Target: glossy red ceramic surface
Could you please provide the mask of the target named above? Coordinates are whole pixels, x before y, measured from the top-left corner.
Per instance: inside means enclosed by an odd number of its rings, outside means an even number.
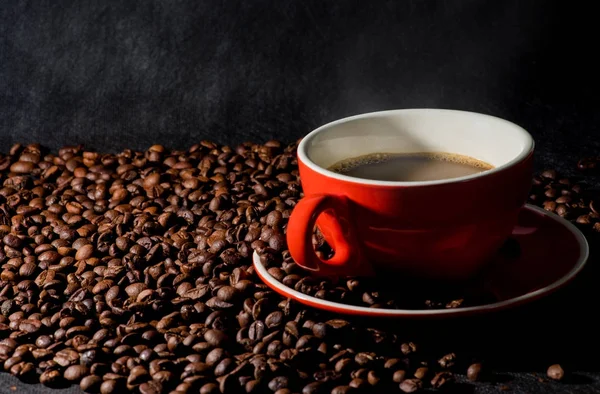
[[[268,286],[283,296],[288,297],[307,305],[337,313],[379,317],[424,318],[436,318],[450,316],[464,316],[500,310],[530,302],[556,291],[574,279],[586,263],[588,255],[588,245],[582,233],[570,222],[540,208],[527,205],[517,215],[517,225],[510,237],[519,244],[520,252],[515,256],[507,257],[497,252],[490,259],[480,277],[476,279],[487,292],[495,295],[496,302],[488,304],[463,308],[435,310],[376,309],[356,306],[327,301],[306,295],[284,285],[271,276],[261,264],[257,254],[253,260],[257,273]]]
[[[288,243],[291,254],[301,266],[324,273],[355,274],[370,263],[400,272],[431,278],[462,279],[473,276],[510,233],[530,188],[532,173],[532,153],[522,160],[499,171],[464,181],[430,185],[404,186],[373,185],[333,178],[325,171],[316,171],[299,160],[300,175],[305,197],[296,205],[288,224]],[[319,261],[313,251],[310,238],[315,222],[336,254],[333,259],[326,262]]]

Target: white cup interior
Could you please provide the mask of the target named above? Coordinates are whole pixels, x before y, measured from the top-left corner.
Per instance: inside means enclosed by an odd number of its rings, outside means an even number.
[[[301,161],[318,172],[325,172],[328,176],[354,182],[369,184],[395,185],[404,184],[415,185],[444,183],[461,181],[498,171],[524,159],[534,149],[534,142],[530,134],[519,126],[504,119],[482,114],[456,110],[434,109],[403,109],[363,114],[339,120],[320,127],[306,136],[299,145],[298,154]],[[327,168],[344,159],[375,153],[419,153],[422,152],[443,152],[464,155],[483,161],[492,165],[495,169],[463,177],[431,181],[411,182],[382,181],[354,178],[327,170]]]

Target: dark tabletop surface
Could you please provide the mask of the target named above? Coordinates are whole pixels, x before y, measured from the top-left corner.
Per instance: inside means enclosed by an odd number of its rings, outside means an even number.
[[[437,1],[313,1],[309,0],[265,1],[178,0],[48,1],[4,0],[0,2],[0,152],[6,152],[13,143],[41,142],[52,149],[77,143],[101,151],[117,152],[127,148],[142,150],[157,142],[171,148],[185,148],[205,138],[227,144],[274,139],[293,141],[323,123],[362,112],[409,107],[439,107],[474,111],[500,116],[526,127],[536,139],[536,168],[554,167],[573,175],[578,157],[600,154],[598,74],[596,15],[580,5],[556,1],[441,0]],[[448,344],[455,340],[493,349],[501,374],[495,382],[464,386],[465,392],[501,392],[504,384],[513,392],[556,392],[575,393],[600,392],[597,322],[597,270],[593,256],[585,274],[563,291],[531,307],[473,322],[437,322],[425,328]],[[559,362],[575,374],[565,383],[539,382],[548,364]],[[45,388],[23,384],[5,374],[0,374],[0,392],[38,392]]]

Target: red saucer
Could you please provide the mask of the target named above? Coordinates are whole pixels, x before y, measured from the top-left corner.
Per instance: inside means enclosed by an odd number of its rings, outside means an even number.
[[[297,291],[276,280],[260,262],[258,254],[254,252],[253,261],[257,274],[270,288],[282,295],[312,307],[336,313],[380,317],[417,318],[451,317],[466,316],[506,309],[533,301],[552,293],[573,280],[586,263],[588,256],[588,244],[583,234],[570,222],[552,213],[531,205],[526,205],[520,213],[518,224],[511,237],[520,245],[520,254],[511,258],[503,257],[500,252],[489,265],[481,280],[484,288],[496,296],[496,302],[481,305],[449,309],[378,309],[351,305],[320,299]]]

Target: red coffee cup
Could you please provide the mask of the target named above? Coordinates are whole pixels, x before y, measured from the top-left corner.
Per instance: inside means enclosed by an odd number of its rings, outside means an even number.
[[[534,142],[530,134],[518,125],[496,117],[471,112],[437,109],[404,109],[363,114],[335,121],[318,128],[303,138],[298,147],[299,170],[304,196],[295,207],[289,219],[286,237],[290,252],[297,264],[320,275],[368,275],[382,270],[428,279],[457,280],[467,279],[478,273],[511,233],[517,221],[518,212],[525,203],[531,183]],[[362,179],[339,174],[327,169],[340,160],[380,152],[395,153],[426,152],[444,152],[465,155],[493,165],[494,169],[462,177],[430,181],[398,182]],[[334,251],[334,256],[328,260],[321,260],[314,251],[311,238],[315,224]]]

